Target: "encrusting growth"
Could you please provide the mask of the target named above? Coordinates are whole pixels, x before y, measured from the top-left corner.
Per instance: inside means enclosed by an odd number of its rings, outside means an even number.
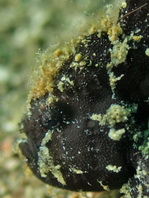
[[[46,183],[61,188],[77,191],[97,191],[117,189],[120,187],[121,197],[126,198],[145,198],[149,197],[149,130],[148,126],[149,110],[149,12],[149,0],[128,0],[122,3],[117,19],[112,17],[112,5],[107,6],[107,11],[105,16],[79,37],[67,44],[62,48],[50,53],[46,52],[41,55],[41,64],[38,71],[34,72],[34,82],[31,89],[28,100],[29,106],[28,110],[22,122],[23,126],[23,131],[26,135],[26,139],[19,144],[23,154],[27,159],[27,164],[36,176]]]

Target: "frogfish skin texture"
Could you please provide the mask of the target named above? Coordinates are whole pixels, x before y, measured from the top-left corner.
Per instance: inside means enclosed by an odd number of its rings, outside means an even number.
[[[149,131],[148,127],[149,111],[149,1],[145,0],[128,0],[122,4],[117,18],[113,19],[108,11],[100,21],[81,36],[67,44],[62,49],[58,49],[50,54],[45,53],[38,71],[35,72],[35,77],[33,86],[29,95],[29,107],[22,121],[22,127],[21,131],[26,134],[26,139],[22,139],[20,146],[21,151],[27,160],[27,164],[35,175],[44,182],[53,186],[74,191],[99,191],[117,189],[119,188],[122,196],[135,198],[140,197],[149,197]]]

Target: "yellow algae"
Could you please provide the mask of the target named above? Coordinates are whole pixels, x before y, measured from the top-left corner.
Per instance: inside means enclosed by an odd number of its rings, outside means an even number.
[[[45,93],[49,92],[53,92],[54,84],[54,79],[57,74],[59,70],[58,66],[57,68],[55,62],[50,61],[52,62],[45,64],[44,64],[40,66],[38,70],[34,72],[33,81],[33,83],[32,88],[30,92],[29,97],[33,98],[37,98],[41,96],[45,95]]]
[[[106,10],[104,15],[105,16],[101,18],[100,21],[100,29],[105,32],[109,32],[108,31],[112,26],[116,25],[118,13],[115,8],[115,12],[113,15],[113,11],[114,9],[112,4],[109,4],[105,6]],[[99,38],[100,36],[100,32],[101,32],[99,29]]]
[[[58,98],[54,95],[50,93],[49,94],[49,95],[46,102],[48,103],[46,104],[51,104],[56,101],[58,101]]]
[[[78,62],[81,60],[82,56],[82,54],[78,53],[80,54],[76,54],[75,57],[75,61]]]
[[[103,119],[101,114],[93,114],[90,118],[95,121],[99,121],[101,124],[102,119]],[[104,123],[105,123],[105,122],[104,121]],[[103,125],[103,124],[102,123],[102,125]]]
[[[113,92],[115,91],[113,90],[117,87],[116,86],[117,81],[121,80],[121,78],[125,75],[123,74],[118,77],[115,76],[113,72],[110,72],[109,75],[110,85]]]
[[[135,178],[139,179],[140,180],[149,174],[148,173],[145,169],[144,171],[140,165],[141,163],[138,165],[136,172],[137,170],[136,176],[135,174]]]
[[[123,106],[115,104],[112,104],[108,110],[107,111],[107,115],[106,113],[107,117],[106,115],[108,121],[111,126],[115,125],[115,123],[124,122],[128,120],[128,116],[131,114],[131,110],[128,108],[126,108]]]
[[[30,92],[28,101],[29,101],[33,98],[38,98],[46,94],[47,93],[52,93],[56,85],[55,84],[55,79],[57,76],[64,62],[70,58],[71,53],[75,52],[74,51],[74,47],[70,47],[72,46],[68,44],[61,49],[58,49],[53,52],[54,53],[47,52],[40,54],[40,61],[41,63],[39,67],[33,74],[32,87]]]
[[[140,42],[143,37],[143,36],[140,35],[138,36],[135,35],[132,37],[134,41]]]
[[[149,48],[147,48],[145,52],[146,55],[149,56]]]
[[[111,58],[111,62],[107,64],[107,69],[110,70],[115,66],[119,65],[121,63],[125,62],[126,58],[128,53],[129,45],[127,44],[128,40],[126,37],[125,40],[122,42],[121,42],[117,40],[114,45],[112,49],[110,50]]]
[[[53,174],[53,175],[61,184],[66,185],[65,181],[62,174],[60,170],[61,166],[59,165],[54,165],[53,157],[51,155],[49,149],[46,145],[48,142],[52,140],[52,135],[53,131],[48,131],[42,141],[41,145],[39,149],[38,156],[38,160],[39,170],[42,177],[46,177],[49,171]]]
[[[110,27],[112,26],[113,22],[112,23],[111,19],[107,18],[102,18],[101,21],[101,26],[103,31],[107,32]]]
[[[64,90],[64,82],[60,81],[57,86],[60,91],[63,92]]]
[[[111,128],[108,134],[109,138],[113,140],[118,141],[123,137],[121,136],[125,133],[125,129],[124,128],[117,130],[116,131],[113,127],[112,130]]]
[[[127,185],[127,183],[123,184],[123,185],[120,190],[120,193],[125,194],[120,198],[132,198],[131,193],[130,195],[131,189],[131,188],[129,184],[129,181]]]
[[[106,114],[94,114],[90,117],[91,119],[99,122],[99,124],[103,126],[104,125],[109,124],[110,127],[112,127],[117,123],[124,122],[128,120],[128,116],[131,114],[131,110],[132,109],[126,108],[123,106],[116,104],[112,104],[108,110],[107,110]]]
[[[81,67],[86,65],[86,62],[85,61],[81,61],[79,64],[80,67],[81,65]]]
[[[73,68],[74,66],[75,70],[79,67],[79,63],[77,62],[73,62],[70,64],[70,68]]]
[[[91,26],[91,27],[88,32],[89,34],[90,35],[95,33],[96,31],[97,33],[97,27],[98,26],[95,25]]]
[[[74,68],[75,70],[79,68],[80,70],[84,68],[83,67],[86,65],[86,61],[83,60],[79,62],[73,62],[70,64],[70,68]]]
[[[142,183],[137,185],[138,193],[139,193],[137,197],[138,198],[143,198],[141,197],[148,198],[142,194],[144,194],[143,191],[144,188],[148,189],[149,186],[146,182],[145,180],[143,183],[143,179],[146,178],[147,178],[148,174],[148,171],[144,169],[142,169],[141,161],[140,163],[139,161],[138,166],[136,170],[136,175],[134,175],[134,178],[140,181],[142,181]]]
[[[109,37],[109,39],[112,43],[113,42],[117,40],[119,35],[121,35],[123,32],[121,26],[120,28],[120,24],[114,24],[110,27],[109,28],[107,33]]]
[[[59,57],[60,56],[64,53],[62,49],[57,49],[54,53],[55,57]]]
[[[117,13],[113,15],[113,6],[109,5],[105,7],[107,9],[103,18],[98,18],[96,15],[96,21],[94,16],[93,18],[90,22],[94,22],[94,26],[90,23],[90,27],[89,29],[89,24],[87,24],[88,28],[86,31],[82,32],[80,36],[78,36],[75,38],[71,39],[71,42],[67,43],[65,43],[63,47],[61,47],[57,46],[57,49],[52,52],[47,51],[47,52],[38,55],[40,56],[41,62],[39,69],[34,72],[32,83],[32,88],[30,92],[28,101],[31,101],[31,99],[39,98],[47,93],[52,93],[54,89],[57,85],[55,84],[55,80],[58,75],[60,71],[61,67],[64,67],[65,62],[70,59],[70,58],[73,54],[74,58],[74,62],[70,63],[70,67],[74,67],[76,70],[78,67],[82,69],[82,67],[86,65],[86,64],[85,60],[82,60],[82,54],[78,53],[77,55],[76,52],[76,46],[80,43],[86,43],[86,46],[88,42],[85,38],[85,37],[95,33],[96,32],[98,32],[98,36],[100,36],[102,31],[107,31],[109,35],[109,37],[114,41],[121,32],[121,29],[119,25],[114,25],[116,21],[116,16],[118,12],[114,12]],[[58,86],[61,91],[63,90],[64,85],[64,81],[60,81]]]
[[[82,174],[85,173],[81,170],[74,168],[70,168],[71,171],[77,174]]]
[[[122,2],[121,5],[122,8],[126,8],[127,7],[127,3],[126,2]]]
[[[105,167],[107,168],[106,169],[109,171],[112,171],[117,173],[121,171],[122,167],[120,167],[122,166],[118,167],[115,165],[109,165]]]
[[[139,160],[138,165],[136,169],[136,175],[135,173],[134,177],[137,181],[141,181],[141,183],[137,183],[136,188],[138,192],[138,194],[136,198],[147,198],[147,196],[144,196],[144,190],[142,189],[146,189],[144,188],[148,189],[148,183],[145,182],[147,181],[143,179],[146,178],[147,178],[148,174],[148,172],[145,168],[145,166],[141,160],[140,162]],[[131,198],[131,193],[132,189],[129,180],[128,183],[123,185],[120,190],[121,191],[119,192],[124,194],[125,195],[121,197],[124,198]]]
[[[110,191],[110,189],[108,185],[104,185],[102,181],[98,181],[101,186],[102,186],[105,191]]]
[[[69,85],[72,86],[74,85],[74,82],[69,79],[69,78],[64,75],[64,77],[63,75],[60,81],[59,81],[57,85],[58,89],[62,92],[67,88],[65,87],[69,87]]]
[[[102,32],[106,31],[109,36],[109,38],[111,42],[115,42],[118,37],[122,32],[121,28],[119,24],[116,24],[116,19],[118,12],[115,12],[114,16],[113,14],[113,7],[110,3],[110,5],[106,6],[106,11],[103,18],[100,17],[99,19],[96,15],[96,22],[95,20],[95,16],[92,20],[93,23],[94,21],[94,25],[90,25],[90,27],[79,36],[72,38],[70,43],[65,43],[63,47],[56,46],[57,48],[55,51],[54,48],[52,53],[48,51],[39,55],[41,62],[39,69],[34,72],[32,83],[32,87],[29,95],[28,102],[32,101],[31,100],[31,99],[35,99],[45,95],[45,94],[50,93],[52,94],[55,87],[58,86],[59,90],[62,92],[64,89],[66,84],[66,80],[60,80],[56,85],[56,79],[58,76],[62,67],[64,67],[66,61],[70,59],[70,57],[74,56],[74,61],[72,62],[71,63],[69,67],[74,67],[75,71],[77,68],[82,69],[86,65],[86,61],[82,59],[82,54],[80,53],[76,54],[76,46],[80,43],[85,43],[86,47],[88,45],[88,41],[85,37],[95,33],[96,32],[98,33],[98,37],[100,37]],[[126,56],[127,49],[126,43],[120,43],[120,42],[113,45],[115,46],[111,51],[111,60],[110,67],[117,64],[122,62]],[[73,85],[73,82],[69,83],[67,80],[67,84]],[[50,99],[50,104],[53,100],[51,97]],[[120,79],[118,78],[117,78],[115,82]],[[97,62],[96,67],[99,66]]]

